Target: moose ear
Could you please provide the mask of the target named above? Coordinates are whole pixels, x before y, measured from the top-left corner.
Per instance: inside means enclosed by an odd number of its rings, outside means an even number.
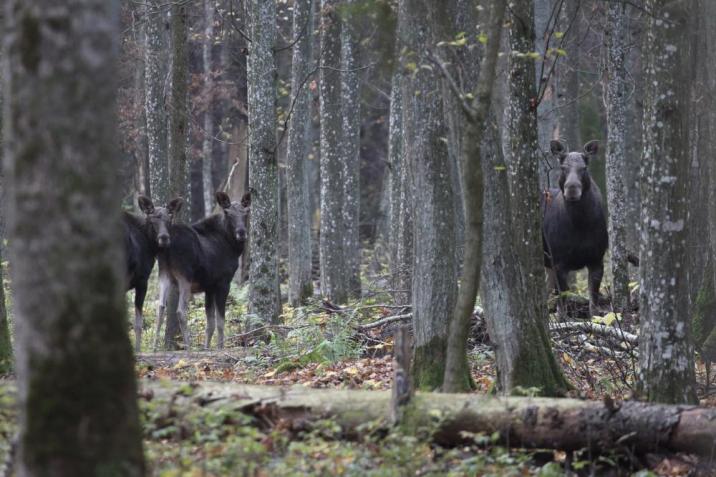
[[[229,195],[222,191],[217,191],[215,195],[218,205],[224,209],[229,209],[231,206],[231,200],[229,196]]]
[[[584,145],[584,154],[588,156],[595,156],[598,152],[598,142],[597,140],[593,140]]]
[[[180,211],[183,205],[183,199],[180,197],[178,197],[173,199],[168,203],[167,208],[170,214],[174,215]]]
[[[557,140],[551,140],[550,143],[550,149],[552,154],[557,157],[562,161],[566,156],[566,152],[565,148],[561,142]]]
[[[154,206],[152,200],[147,197],[143,195],[138,195],[138,204],[141,211],[145,214],[150,214],[154,212]]]
[[[240,202],[242,206],[242,207],[246,208],[250,207],[251,203],[251,194],[252,190],[251,188],[248,192],[243,195]]]

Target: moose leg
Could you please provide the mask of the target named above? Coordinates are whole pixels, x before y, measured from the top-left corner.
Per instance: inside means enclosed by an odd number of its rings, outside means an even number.
[[[214,332],[215,326],[215,313],[214,298],[214,294],[206,290],[205,295],[205,311],[207,322],[205,347],[207,350],[210,349],[210,345],[212,337]]]
[[[147,283],[143,282],[138,284],[135,289],[135,319],[134,323],[135,339],[135,349],[137,353],[141,352],[143,327],[143,307],[147,290]]]
[[[225,312],[226,303],[229,291],[230,284],[221,287],[216,291],[215,298],[215,307],[217,324],[218,334],[218,349],[223,349],[224,345]]]
[[[603,263],[599,263],[588,267],[588,280],[590,296],[590,316],[594,316],[599,314],[599,291],[603,276]]]
[[[558,266],[553,267],[554,283],[554,287],[558,296],[557,301],[557,312],[560,317],[566,317],[567,311],[566,301],[562,293],[569,290],[568,281],[569,272]]]
[[[168,295],[171,285],[171,277],[167,274],[160,274],[159,279],[159,294],[158,301],[157,322],[153,348],[155,353],[158,349],[161,329],[163,322],[166,309]]]
[[[191,296],[191,283],[184,279],[178,279],[179,297],[177,316],[180,328],[184,341],[185,347],[185,351],[188,352],[191,350],[191,336],[188,328],[187,315],[188,315],[189,303]]]

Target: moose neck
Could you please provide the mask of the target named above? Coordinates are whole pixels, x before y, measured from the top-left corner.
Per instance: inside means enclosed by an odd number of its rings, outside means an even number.
[[[586,188],[578,201],[569,201],[562,197],[565,211],[575,225],[586,224],[591,223],[595,210],[595,198],[590,188]]]

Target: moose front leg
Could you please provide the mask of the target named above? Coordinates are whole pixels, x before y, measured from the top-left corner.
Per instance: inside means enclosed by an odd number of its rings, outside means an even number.
[[[143,307],[147,290],[147,282],[138,284],[135,288],[135,319],[134,323],[135,339],[135,349],[137,353],[141,352],[142,343],[143,321]]]
[[[603,276],[603,264],[599,263],[588,267],[588,281],[590,296],[590,317],[593,316],[599,315],[600,311],[599,304],[599,291]]]
[[[184,279],[178,279],[179,299],[177,313],[177,317],[182,335],[184,340],[185,350],[188,353],[191,349],[191,335],[188,326],[188,322],[187,318],[188,314],[189,304],[191,297],[191,283]]]
[[[157,352],[159,344],[161,329],[163,322],[166,309],[168,294],[171,284],[171,277],[167,274],[160,274],[159,279],[159,294],[158,298],[157,321],[156,330],[154,340],[153,351]]]

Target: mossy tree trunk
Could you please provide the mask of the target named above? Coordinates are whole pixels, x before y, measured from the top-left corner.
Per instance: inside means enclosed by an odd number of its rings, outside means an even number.
[[[10,372],[12,368],[12,342],[5,298],[3,266],[3,259],[5,232],[5,209],[0,205],[0,375]],[[5,192],[2,175],[0,173],[0,202],[5,203]],[[2,111],[3,99],[3,88],[0,88],[0,111]],[[0,115],[0,137],[2,137],[3,127],[2,117]],[[0,149],[0,166],[2,163],[2,152]],[[0,51],[0,62],[3,61],[2,51]]]
[[[213,91],[214,87],[212,53],[214,42],[214,22],[215,0],[204,0],[204,18],[205,24],[202,48],[203,71],[205,110],[203,116],[203,128],[202,155],[201,159],[202,167],[203,216],[211,214],[215,201],[215,193],[212,176],[213,166],[214,124]]]
[[[472,95],[474,99],[469,105],[461,106],[461,117],[462,131],[460,160],[464,177],[463,193],[459,200],[464,204],[465,216],[465,253],[459,291],[453,317],[449,324],[447,359],[443,385],[443,390],[447,392],[457,392],[466,391],[474,386],[467,357],[467,343],[471,319],[479,286],[482,265],[483,219],[483,201],[484,189],[482,159],[484,152],[482,146],[485,140],[492,140],[491,136],[486,138],[488,115],[490,111],[506,3],[499,1],[491,2],[486,31],[487,42],[477,84]],[[463,98],[456,98],[462,105]]]
[[[276,127],[277,122],[276,105],[276,82],[277,74],[274,53],[276,30],[276,0],[251,0],[248,6],[250,14],[250,43],[247,67],[249,122],[249,184],[252,191],[250,237],[251,253],[249,289],[249,311],[257,316],[263,323],[278,323],[281,307],[278,272],[278,242],[279,238],[278,193],[278,177]]]
[[[311,250],[310,210],[308,174],[306,162],[309,143],[307,137],[310,114],[310,93],[307,79],[312,61],[312,55],[314,4],[313,0],[296,0],[293,9],[293,37],[299,39],[293,49],[291,80],[291,91],[295,101],[288,132],[288,139],[286,159],[287,167],[286,173],[288,232],[288,288],[289,303],[293,306],[298,306],[313,294]]]
[[[685,2],[651,0],[648,4],[650,14],[647,34],[644,121],[644,149],[642,158],[640,268],[640,320],[639,389],[648,400],[669,403],[696,403],[694,356],[688,300],[687,259],[685,246],[688,211],[687,197],[689,154],[688,112],[690,95],[690,36],[682,34],[690,25],[691,12]]]
[[[535,61],[525,54],[534,51],[535,36],[532,16],[533,0],[517,0],[511,9],[509,42],[511,54],[509,68],[509,96],[506,113],[508,117],[510,160],[507,165],[509,172],[509,207],[511,218],[511,243],[517,263],[517,281],[503,283],[502,293],[509,295],[514,305],[514,316],[493,318],[503,320],[500,330],[504,334],[496,338],[505,343],[498,347],[498,352],[508,353],[501,362],[510,364],[501,370],[501,392],[510,393],[515,386],[539,388],[543,395],[559,395],[565,392],[568,385],[553,354],[546,325],[548,315],[545,301],[543,253],[542,246],[539,174],[538,169],[539,159],[535,73]],[[485,227],[489,231],[493,225],[486,222]],[[503,277],[512,278],[507,272]]]
[[[405,56],[403,62],[406,78],[403,93],[403,123],[407,147],[405,151],[412,178],[414,233],[414,261],[412,281],[414,348],[412,375],[416,387],[420,389],[436,389],[442,385],[445,366],[448,328],[457,297],[453,185],[451,177],[451,166],[445,139],[447,135],[439,75],[431,68],[423,66],[430,64],[428,53],[438,41],[437,25],[448,24],[443,6],[427,0],[405,0],[403,13],[406,17],[400,28]]]
[[[115,109],[119,28],[119,2],[106,0],[70,0],[60,3],[48,0],[14,0],[6,2],[7,99],[5,128],[5,177],[8,188],[8,229],[17,326],[17,370],[20,410],[20,429],[17,471],[19,476],[145,475],[132,352],[127,333],[124,266],[120,222],[120,195],[116,173],[120,165],[116,134],[118,128]]]

